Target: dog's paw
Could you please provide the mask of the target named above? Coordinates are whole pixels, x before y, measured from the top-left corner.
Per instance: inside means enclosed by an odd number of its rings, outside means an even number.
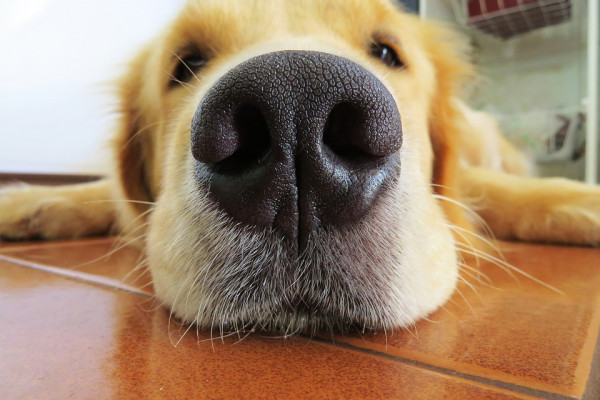
[[[583,190],[568,201],[563,204],[556,205],[552,211],[554,221],[550,221],[550,229],[556,229],[563,233],[563,242],[567,243],[582,244],[600,246],[600,187],[589,187],[589,190]]]
[[[99,190],[97,182],[90,184],[52,187],[22,185],[14,185],[0,188],[0,238],[12,240],[70,238],[100,234],[108,231],[114,220],[114,208],[112,204],[106,204],[106,196],[98,196],[106,191]]]
[[[600,245],[600,187],[562,178],[535,178],[511,175],[477,168],[471,168],[464,171],[464,180],[462,190],[463,200],[478,213],[496,237],[502,238],[576,245]]]
[[[78,236],[73,230],[77,217],[73,211],[73,203],[61,193],[56,193],[55,188],[24,185],[16,185],[0,189],[0,237],[5,239],[18,240],[39,238],[48,239]]]
[[[553,194],[546,193],[547,197],[542,201],[532,201],[533,206],[529,205],[531,216],[520,219],[516,224],[515,230],[518,237],[526,239],[538,236],[549,241],[567,244],[600,246],[600,187],[559,179],[551,179],[550,182],[554,183],[553,188],[557,191]]]

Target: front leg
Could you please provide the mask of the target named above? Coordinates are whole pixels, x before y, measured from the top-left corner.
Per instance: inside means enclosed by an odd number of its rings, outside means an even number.
[[[516,238],[522,240],[588,245],[600,245],[600,187],[561,178],[535,178],[511,175],[478,168],[469,168],[463,171],[461,186],[462,200],[481,216],[498,238]]]
[[[116,207],[112,197],[112,183],[109,179],[89,183],[51,187],[45,186],[19,185],[11,185],[0,189],[0,238],[18,240],[35,238],[50,239],[62,239],[105,234],[109,232],[115,221]]]

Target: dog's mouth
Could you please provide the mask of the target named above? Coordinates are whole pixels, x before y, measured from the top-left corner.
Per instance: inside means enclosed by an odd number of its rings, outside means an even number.
[[[212,331],[217,331],[220,336],[226,336],[233,333],[256,332],[280,335],[284,337],[299,335],[306,335],[312,337],[320,335],[337,334],[362,334],[377,333],[380,328],[379,324],[374,326],[367,326],[364,321],[340,318],[339,310],[330,310],[315,302],[310,302],[305,299],[297,299],[294,304],[287,304],[278,310],[274,310],[268,317],[258,321],[246,320],[240,318],[232,320],[225,320],[220,325],[211,327]]]
[[[375,223],[368,228],[362,223],[340,229],[318,229],[309,236],[305,249],[298,256],[295,251],[296,243],[282,238],[281,234],[273,230],[260,232],[255,229],[241,228],[231,224],[228,234],[222,231],[220,235],[231,237],[235,245],[205,241],[202,249],[220,247],[207,264],[205,256],[196,266],[196,279],[184,289],[174,305],[176,309],[191,298],[201,298],[201,312],[194,308],[180,317],[184,320],[196,320],[203,328],[216,329],[224,333],[231,331],[267,331],[271,332],[315,334],[320,331],[335,332],[370,331],[382,326],[393,326],[395,303],[388,298],[394,290],[391,283],[397,279],[393,273],[379,267],[397,262],[401,255],[391,249],[393,235],[377,231]],[[361,237],[370,233],[370,238]],[[245,233],[240,236],[240,228]]]

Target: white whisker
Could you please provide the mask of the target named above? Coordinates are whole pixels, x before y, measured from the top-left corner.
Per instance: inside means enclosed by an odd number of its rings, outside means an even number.
[[[482,252],[474,249],[463,249],[467,254],[471,254],[475,256],[479,256],[483,259],[492,263],[500,267],[518,282],[518,280],[512,272],[516,272],[516,273],[533,281],[559,294],[564,294],[564,292],[524,271],[505,261]]]
[[[171,49],[168,50],[181,62],[192,75],[200,84],[201,82],[201,81],[194,71],[184,62],[178,54]]]
[[[138,129],[135,133],[133,133],[127,141],[121,147],[126,148],[131,142],[137,138],[137,136],[145,132],[149,129],[155,126],[159,125],[163,123],[163,121],[158,121],[147,125],[142,128]]]
[[[473,315],[476,316],[477,316],[477,314],[469,302],[460,289],[457,286],[456,291],[461,298],[462,298],[464,302],[470,310]]]
[[[471,284],[468,280],[461,276],[458,277],[458,278],[460,282],[461,282],[469,287],[479,298],[483,303],[483,299],[478,291],[473,284]]]
[[[481,226],[485,233],[487,235],[493,239],[495,238],[493,232],[485,220],[475,211],[467,205],[459,201],[446,196],[435,193],[434,192],[433,197],[438,200],[445,201],[457,206],[467,212],[468,215],[470,216]],[[442,187],[444,186],[432,184],[435,186]]]
[[[459,263],[459,267],[462,273],[463,272],[477,280],[480,283],[488,287],[497,289],[493,284],[492,280],[484,273],[478,268],[475,268],[463,262]]]

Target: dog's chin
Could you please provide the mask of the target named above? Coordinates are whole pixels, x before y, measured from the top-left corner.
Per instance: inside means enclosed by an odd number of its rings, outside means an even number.
[[[406,326],[425,316],[444,303],[454,289],[457,273],[453,242],[449,231],[441,222],[443,218],[434,202],[409,208],[411,194],[393,188],[384,192],[370,212],[359,221],[340,226],[320,227],[309,235],[305,246],[299,251],[298,242],[287,238],[276,230],[235,223],[206,196],[192,189],[181,190],[175,195],[161,198],[151,219],[148,240],[148,255],[156,293],[179,319],[187,323],[196,323],[200,329],[215,329],[222,333],[257,330],[285,333],[304,333],[388,330]]]

